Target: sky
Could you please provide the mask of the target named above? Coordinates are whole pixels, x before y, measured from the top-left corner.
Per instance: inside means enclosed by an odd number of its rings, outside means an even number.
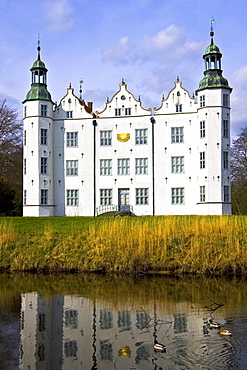
[[[40,1],[26,0],[0,0],[0,99],[4,99],[21,112],[21,104],[30,88],[31,78],[30,69],[37,56],[37,41],[40,34],[41,58],[48,69],[48,88],[54,102],[59,102],[66,93],[70,83],[75,90],[75,94],[79,96],[79,81],[83,79],[83,99],[94,103],[94,110],[102,110],[107,100],[117,92],[123,77],[129,91],[138,99],[140,95],[143,108],[160,107],[163,93],[165,98],[173,87],[178,75],[183,87],[192,95],[198,87],[203,76],[204,64],[202,57],[206,48],[210,43],[210,34],[211,19],[215,18],[214,29],[214,41],[223,54],[222,63],[223,74],[233,89],[231,96],[231,109],[232,139],[236,138],[243,128],[247,126],[247,24],[246,20],[247,8],[247,1],[243,0],[171,0],[44,0]]]

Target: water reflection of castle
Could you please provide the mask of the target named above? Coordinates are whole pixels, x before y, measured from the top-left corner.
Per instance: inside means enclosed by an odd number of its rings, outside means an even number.
[[[166,324],[160,329],[161,322],[156,318],[161,317],[161,313],[157,312],[157,317],[154,314],[154,306],[145,307],[145,311],[141,308],[131,310],[127,309],[119,310],[98,301],[96,302],[84,297],[72,295],[57,295],[46,297],[33,292],[21,295],[21,336],[20,359],[20,369],[87,369],[136,369],[138,364],[145,365],[145,369],[154,369],[152,358],[154,354],[153,343],[156,335],[161,340],[158,336],[169,328]],[[170,335],[186,332],[202,325],[202,320],[188,321],[186,314],[178,313],[170,317],[162,317],[163,320],[173,320],[169,331]]]

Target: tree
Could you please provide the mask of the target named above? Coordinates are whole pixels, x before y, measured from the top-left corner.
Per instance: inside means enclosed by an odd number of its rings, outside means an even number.
[[[18,113],[15,108],[8,105],[5,100],[0,103],[0,180],[3,185],[9,189],[10,192],[13,191],[14,197],[13,202],[20,205],[22,198],[22,121],[18,119]],[[3,193],[3,186],[0,190],[0,196],[3,202],[3,195],[7,196],[7,193]],[[8,202],[10,209],[12,206]]]
[[[232,192],[232,201],[233,213],[238,214],[247,214],[247,127],[242,129],[240,134],[239,134],[237,139],[233,140],[231,151],[231,170]]]
[[[15,191],[9,187],[8,183],[5,182],[0,180],[0,215],[12,215],[12,213],[15,207],[14,199],[15,197]]]

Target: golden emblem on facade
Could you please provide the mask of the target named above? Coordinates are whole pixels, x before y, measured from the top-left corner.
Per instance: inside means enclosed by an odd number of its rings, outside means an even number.
[[[120,133],[122,134],[117,134],[117,140],[120,142],[127,142],[130,138],[130,133]]]

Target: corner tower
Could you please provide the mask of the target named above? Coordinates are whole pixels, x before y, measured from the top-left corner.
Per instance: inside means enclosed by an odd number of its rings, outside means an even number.
[[[200,156],[200,160],[203,165],[203,169],[205,173],[205,185],[200,186],[207,201],[200,205],[202,214],[231,214],[230,176],[230,96],[232,89],[229,85],[227,80],[223,75],[223,71],[221,65],[222,54],[219,48],[214,42],[214,33],[212,24],[215,20],[211,20],[211,30],[210,34],[211,40],[210,44],[206,49],[203,57],[205,65],[204,76],[200,82],[196,93],[199,105],[198,112],[198,118],[200,126],[200,141],[199,146]],[[205,213],[204,207],[208,207]]]
[[[53,104],[50,93],[47,89],[47,69],[40,56],[40,45],[38,41],[37,49],[38,53],[37,59],[31,68],[31,87],[23,102],[24,106],[23,118],[24,122],[24,155],[23,186],[24,190],[23,211],[23,216],[53,216],[53,209],[54,205],[53,198]]]

